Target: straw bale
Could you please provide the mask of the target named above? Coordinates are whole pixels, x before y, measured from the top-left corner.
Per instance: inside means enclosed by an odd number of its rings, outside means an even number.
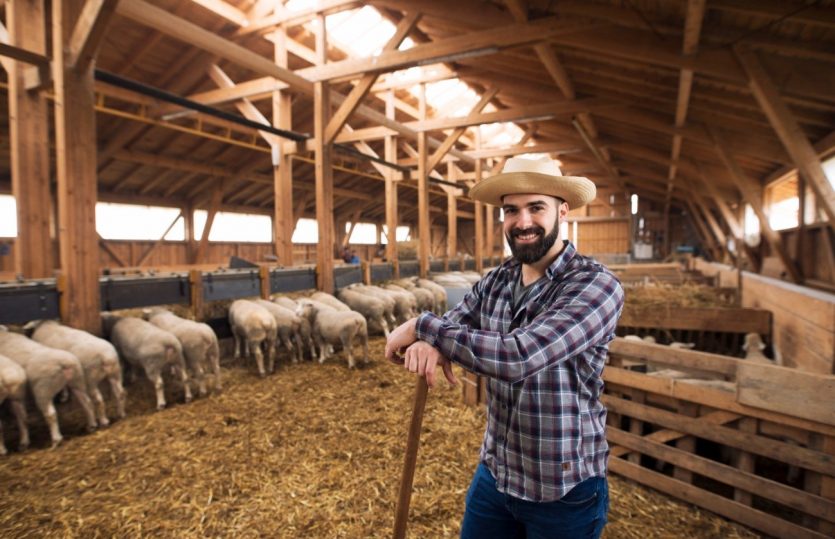
[[[82,436],[83,419],[61,417],[68,436],[60,447],[49,451],[46,428],[33,429],[33,449],[0,460],[0,531],[4,537],[169,537],[390,538],[415,383],[413,376],[383,360],[384,339],[372,339],[372,364],[348,371],[344,361],[334,360],[321,365],[310,362],[293,365],[282,363],[278,373],[261,380],[239,365],[225,370],[225,392],[155,413],[152,387],[141,379],[129,387],[129,417],[93,434]],[[457,537],[467,487],[476,464],[485,420],[484,409],[463,406],[459,389],[438,388],[429,392],[410,513],[409,537],[434,538]],[[742,527],[619,478],[611,476],[611,512],[605,538],[715,537],[730,538],[759,537]],[[16,448],[14,426],[8,423],[9,448]]]

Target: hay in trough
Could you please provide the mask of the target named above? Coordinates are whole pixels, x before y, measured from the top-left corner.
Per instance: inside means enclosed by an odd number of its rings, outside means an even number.
[[[657,307],[684,308],[735,307],[736,298],[724,289],[693,283],[671,284],[657,283],[649,286],[628,287],[624,288],[626,304],[634,307],[652,309]]]
[[[372,340],[372,363],[350,372],[341,354],[323,365],[308,362],[294,366],[282,361],[277,373],[260,380],[249,366],[226,367],[223,393],[183,405],[181,391],[172,385],[169,408],[156,414],[150,384],[141,378],[129,387],[129,417],[91,435],[80,435],[81,418],[59,411],[66,440],[59,448],[49,450],[47,432],[36,424],[33,429],[33,449],[0,459],[0,528],[4,537],[165,537],[390,538],[416,378],[382,359],[384,340]],[[429,393],[410,513],[409,536],[417,538],[457,537],[468,482],[476,465],[485,417],[484,410],[463,406],[459,389],[438,388]],[[611,477],[611,520],[603,537],[647,539],[666,537],[752,538],[758,536],[738,525],[616,477]],[[13,425],[6,423],[8,447],[17,448]]]

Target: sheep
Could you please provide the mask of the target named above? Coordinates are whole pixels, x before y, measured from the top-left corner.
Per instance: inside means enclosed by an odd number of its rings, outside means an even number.
[[[328,305],[339,311],[350,311],[351,309],[349,306],[332,295],[324,292],[315,292],[311,295],[311,299]]]
[[[117,351],[111,343],[90,333],[63,325],[56,321],[49,320],[30,323],[24,328],[33,330],[31,339],[49,347],[68,351],[77,357],[83,368],[87,386],[87,391],[95,406],[99,426],[104,427],[109,425],[105,404],[99,387],[102,381],[107,380],[117,404],[117,417],[124,420],[126,395],[122,383],[122,372]]]
[[[774,365],[777,362],[767,357],[763,352],[766,346],[763,342],[761,336],[757,333],[746,333],[742,348],[745,353],[745,359],[751,361],[763,364]]]
[[[415,296],[417,308],[421,311],[430,311],[434,312],[435,308],[435,296],[433,292],[427,289],[418,287],[415,283],[416,279],[401,279],[389,284],[386,288],[397,289],[393,287],[397,287]]]
[[[300,333],[301,319],[295,312],[273,302],[261,299],[257,299],[255,303],[266,309],[275,318],[277,332],[276,347],[280,341],[291,355],[292,362],[296,363],[301,360],[301,353],[302,345]],[[295,348],[292,341],[295,341]]]
[[[365,295],[358,291],[349,289],[343,289],[338,292],[339,299],[349,306],[353,311],[358,312],[365,317],[368,323],[372,322],[380,326],[385,336],[389,337],[389,330],[388,325],[384,316],[385,306],[383,301],[370,295]]]
[[[0,352],[24,369],[30,390],[37,406],[47,422],[53,447],[57,446],[63,439],[59,428],[56,410],[52,400],[64,387],[69,386],[72,395],[76,397],[86,416],[88,433],[96,430],[96,420],[92,404],[87,393],[86,382],[81,364],[72,353],[48,347],[34,341],[23,335],[10,332],[4,327],[0,327]]]
[[[416,316],[417,305],[417,301],[414,295],[407,292],[399,287],[392,288],[393,285],[386,285],[383,289],[395,300],[396,304],[395,313],[398,324],[402,324],[409,319]]]
[[[228,316],[234,337],[235,347],[234,356],[237,360],[240,356],[240,342],[244,342],[245,356],[249,356],[250,352],[255,355],[259,376],[266,376],[263,354],[261,348],[263,343],[267,356],[269,373],[274,371],[275,342],[277,333],[276,321],[272,314],[263,307],[249,300],[236,300],[230,305]]]
[[[417,286],[428,290],[433,293],[435,300],[436,314],[441,315],[445,313],[448,308],[447,303],[448,299],[446,291],[444,287],[433,281],[428,279],[417,279]]]
[[[312,336],[312,328],[308,319],[303,317],[299,317],[300,324],[299,329],[299,334],[302,344],[306,346],[311,353],[311,358],[315,353],[314,344]],[[276,296],[273,300],[273,302],[295,313],[298,308],[298,304],[290,298],[285,296]],[[299,351],[299,359],[303,358],[304,353],[303,349]]]
[[[199,395],[204,397],[207,393],[206,374],[209,370],[213,373],[216,391],[221,389],[218,341],[214,332],[207,324],[185,319],[178,316],[165,309],[155,308],[144,313],[144,317],[152,324],[175,335],[182,345],[183,353],[192,379],[196,381]]]
[[[383,304],[383,315],[387,323],[391,327],[396,327],[397,321],[395,316],[396,306],[396,302],[392,295],[387,291],[376,286],[357,284],[352,284],[345,288],[347,290],[355,291],[361,294],[379,299]]]
[[[323,363],[332,351],[332,345],[341,343],[348,357],[348,368],[355,368],[355,361],[353,355],[353,347],[354,339],[358,337],[361,341],[363,346],[363,362],[368,364],[368,343],[367,322],[361,314],[353,311],[338,311],[325,304],[310,299],[300,300],[299,314],[308,318],[313,326],[313,333],[319,352],[319,363]]]
[[[0,355],[0,404],[8,399],[18,425],[19,437],[18,450],[22,451],[28,448],[30,442],[25,405],[27,379],[25,371],[22,367],[8,357]],[[2,424],[0,422],[0,456],[6,455],[8,452],[4,443]]]
[[[103,315],[105,331],[121,356],[132,368],[137,369],[141,367],[149,381],[154,385],[158,410],[164,409],[166,404],[162,374],[167,367],[172,368],[183,384],[185,403],[191,402],[192,396],[182,345],[175,335],[147,321],[133,317],[121,317],[106,313]]]

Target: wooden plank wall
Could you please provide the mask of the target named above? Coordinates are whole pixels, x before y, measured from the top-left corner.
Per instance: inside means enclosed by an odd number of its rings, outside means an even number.
[[[610,222],[578,222],[577,239],[578,252],[584,255],[591,256],[598,254],[628,253],[630,248],[629,233],[629,224],[625,221],[614,221]],[[573,224],[569,222],[569,239],[573,240]]]
[[[824,374],[835,373],[835,295],[747,272],[741,272],[742,306],[770,310],[773,315],[773,341],[785,365],[806,371]],[[700,259],[694,259],[695,268],[707,275],[717,275],[730,286],[737,271],[727,266],[705,262]]]

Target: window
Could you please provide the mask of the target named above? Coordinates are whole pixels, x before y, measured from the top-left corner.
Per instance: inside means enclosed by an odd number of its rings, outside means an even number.
[[[346,221],[345,232],[347,233],[351,231],[349,242],[354,244],[375,245],[377,244],[377,229],[375,223],[357,223],[354,227],[352,232],[351,229],[351,223]]]
[[[17,229],[16,202],[14,197],[10,195],[0,195],[0,237],[17,237]]]
[[[822,167],[831,187],[835,188],[835,156],[832,156],[822,162]]]
[[[744,240],[749,246],[756,247],[760,242],[760,227],[759,220],[756,214],[750,204],[746,204],[745,208],[744,223]]]
[[[298,220],[297,224],[292,236],[291,242],[301,244],[314,244],[318,243],[318,224],[316,220],[312,219],[303,218]]]
[[[157,240],[163,235],[181,211],[176,208],[98,202],[96,206],[96,230],[103,239],[122,240]],[[175,241],[183,241],[185,237],[184,219],[180,217],[171,229],[165,236],[164,240]]]
[[[637,214],[638,210],[639,198],[637,194],[632,194],[631,197],[631,214],[633,215]]]
[[[407,226],[398,226],[396,230],[396,241],[401,242],[410,241],[410,235],[411,229]],[[387,238],[387,234],[388,230],[387,225],[383,225],[383,230],[384,234],[382,235],[381,240],[384,245],[388,243]]]
[[[768,186],[765,192],[765,205],[770,227],[775,230],[780,230],[797,227],[799,222],[798,174],[794,173],[787,178]]]
[[[272,222],[270,217],[265,215],[222,212],[217,212],[210,231],[209,241],[248,242],[255,242],[268,243],[272,241]],[[195,210],[194,215],[195,240],[201,238],[208,214],[206,210]]]

